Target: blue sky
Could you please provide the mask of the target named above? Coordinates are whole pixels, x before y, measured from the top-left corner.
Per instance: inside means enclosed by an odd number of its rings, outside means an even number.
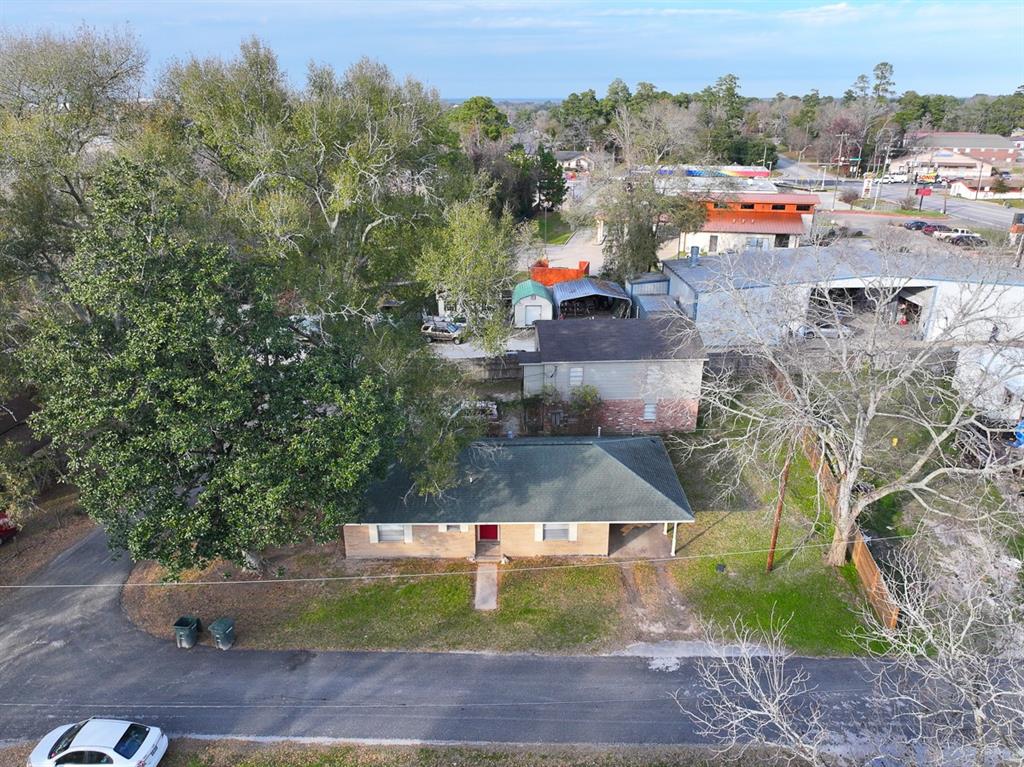
[[[745,95],[770,96],[777,92],[802,93],[816,86],[824,94],[840,95],[859,74],[883,59],[894,64],[897,89],[965,95],[1011,92],[1024,82],[1024,0],[912,0],[824,2],[645,2],[562,0],[477,1],[339,0],[270,0],[242,2],[182,0],[0,0],[0,26],[14,31],[69,30],[83,22],[101,28],[127,26],[138,35],[149,52],[153,78],[170,60],[188,55],[232,57],[242,39],[254,35],[270,43],[293,82],[300,85],[310,59],[343,68],[363,54],[382,61],[400,76],[410,74],[438,89],[448,99],[483,94],[499,97],[557,97],[591,87],[602,93],[613,78],[622,76],[631,86],[644,79],[672,92],[698,90],[726,72],[738,74]]]

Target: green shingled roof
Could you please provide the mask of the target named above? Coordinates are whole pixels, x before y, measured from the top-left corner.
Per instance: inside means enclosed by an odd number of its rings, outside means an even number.
[[[422,497],[414,491],[409,475],[402,467],[393,467],[387,478],[371,489],[362,522],[420,524],[431,523],[650,522],[693,521],[692,511],[661,438],[645,436],[641,437],[610,437],[522,438],[510,440],[481,440],[463,451],[459,459],[459,484],[438,496]]]
[[[533,280],[526,280],[517,284],[514,289],[512,295],[512,305],[527,297],[534,296],[542,297],[553,304],[553,297],[551,292],[545,285]]]

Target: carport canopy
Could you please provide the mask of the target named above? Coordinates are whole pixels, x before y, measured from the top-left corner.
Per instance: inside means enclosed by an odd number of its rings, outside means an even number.
[[[594,278],[582,278],[555,284],[551,289],[555,304],[559,310],[563,302],[584,298],[599,296],[624,301],[628,309],[633,303],[621,286],[611,281]]]

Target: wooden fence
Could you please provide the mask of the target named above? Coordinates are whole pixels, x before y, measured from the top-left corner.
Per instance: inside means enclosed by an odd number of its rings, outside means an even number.
[[[516,354],[506,354],[499,356],[475,359],[458,360],[457,364],[465,370],[466,374],[472,378],[488,381],[493,380],[522,380],[522,370]]]
[[[854,535],[854,540],[851,549],[851,557],[869,601],[881,621],[889,628],[895,628],[899,618],[899,609],[893,602],[889,588],[861,532],[858,528]]]

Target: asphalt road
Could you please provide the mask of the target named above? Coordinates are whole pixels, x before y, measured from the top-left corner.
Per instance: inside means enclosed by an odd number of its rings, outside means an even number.
[[[186,652],[135,629],[121,612],[119,587],[130,569],[126,560],[111,560],[103,533],[97,532],[63,554],[32,582],[51,584],[110,584],[112,588],[25,590],[6,595],[0,603],[0,741],[37,738],[56,725],[95,715],[131,719],[158,725],[173,735],[300,737],[437,742],[589,743],[604,744],[688,744],[704,742],[668,695],[678,689],[686,706],[696,706],[700,696],[693,661],[683,660],[675,670],[657,671],[644,658],[378,652],[222,651],[200,646]],[[799,662],[817,688],[813,701],[847,736],[871,718],[868,701],[870,688],[860,662],[850,659],[810,659]]]
[[[945,200],[947,215],[960,221],[975,225],[1000,229],[1008,232],[1015,210],[995,203],[971,200],[949,195]],[[881,198],[898,202],[914,192],[914,186],[905,184],[884,184],[882,187]],[[942,212],[946,189],[935,188],[930,196],[924,197],[923,210]]]

